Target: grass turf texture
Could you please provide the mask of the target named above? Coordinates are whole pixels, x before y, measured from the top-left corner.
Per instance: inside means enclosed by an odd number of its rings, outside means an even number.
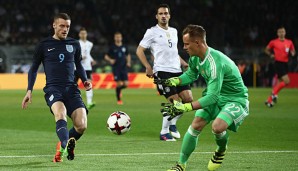
[[[91,109],[88,118],[88,129],[85,135],[78,141],[76,149],[76,157],[74,161],[68,161],[65,157],[63,163],[52,163],[51,161],[55,153],[55,146],[58,139],[55,133],[55,122],[43,98],[43,91],[34,90],[32,103],[27,110],[21,110],[21,102],[25,91],[0,90],[0,130],[1,134],[0,147],[0,170],[100,170],[104,171],[117,170],[155,171],[168,169],[173,166],[178,159],[182,139],[175,142],[163,142],[159,140],[159,133],[161,125],[160,103],[166,100],[162,97],[156,95],[156,91],[152,89],[128,89],[123,91],[123,106],[116,105],[115,90],[94,90],[95,108]],[[285,89],[280,93],[277,105],[272,108],[268,108],[263,104],[271,89],[249,89],[250,97],[250,114],[237,133],[230,133],[229,149],[223,164],[219,170],[223,171],[240,170],[277,170],[298,170],[298,138],[297,134],[298,126],[298,89]],[[187,170],[206,170],[207,164],[216,148],[209,124],[200,136],[199,145],[189,160]],[[113,134],[106,129],[106,122],[108,115],[117,110],[121,110],[129,114],[132,120],[132,128],[127,134],[119,136]],[[185,114],[178,123],[178,128],[183,136],[194,116],[194,111]],[[195,100],[201,95],[202,89],[193,89]],[[70,118],[67,125],[71,126]],[[84,90],[82,96],[85,100]]]

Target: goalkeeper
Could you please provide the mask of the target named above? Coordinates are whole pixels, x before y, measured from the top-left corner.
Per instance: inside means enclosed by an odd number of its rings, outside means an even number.
[[[187,160],[196,147],[198,142],[199,136],[204,127],[213,120],[212,127],[212,132],[214,135],[217,148],[208,164],[208,170],[215,170],[220,167],[226,153],[229,136],[227,129],[236,132],[249,112],[248,90],[244,84],[239,71],[234,62],[224,54],[208,46],[206,42],[206,33],[203,27],[196,25],[188,25],[183,32],[183,36],[184,48],[190,56],[188,69],[185,73],[178,77],[174,77],[164,80],[155,80],[155,83],[158,83],[170,86],[186,85],[196,80],[200,74],[206,80],[207,86],[206,90],[203,91],[201,98],[194,102],[184,104],[176,101],[172,104],[162,104],[163,108],[161,111],[166,113],[172,118],[184,112],[196,110],[194,119],[183,139],[179,162],[171,169],[168,171],[185,171]]]

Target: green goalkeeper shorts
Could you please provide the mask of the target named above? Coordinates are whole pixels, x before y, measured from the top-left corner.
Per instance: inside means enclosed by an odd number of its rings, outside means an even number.
[[[217,118],[219,118],[225,121],[228,125],[228,129],[232,131],[237,132],[237,131],[239,127],[247,116],[249,115],[249,103],[248,100],[245,106],[237,102],[229,102],[227,103],[222,107],[221,108],[216,104],[206,107],[207,108],[197,110],[195,114],[196,117],[200,117],[202,118],[208,123]]]

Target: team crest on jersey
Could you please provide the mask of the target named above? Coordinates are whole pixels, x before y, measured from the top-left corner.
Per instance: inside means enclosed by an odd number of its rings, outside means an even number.
[[[167,32],[166,34],[167,38],[170,38],[170,36],[171,38],[170,33]]]
[[[204,75],[205,73],[205,72],[202,68],[201,70],[201,74]]]
[[[66,45],[66,50],[71,53],[72,53],[74,49],[73,50],[73,45]]]
[[[126,52],[126,48],[124,47],[122,47],[122,52],[125,53]]]

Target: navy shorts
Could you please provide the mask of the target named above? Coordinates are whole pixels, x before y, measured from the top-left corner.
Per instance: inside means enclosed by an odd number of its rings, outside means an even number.
[[[81,97],[81,95],[80,91],[75,84],[72,86],[61,87],[55,86],[48,86],[43,89],[45,93],[44,97],[45,97],[46,102],[50,109],[53,114],[51,107],[55,102],[59,101],[63,102],[65,106],[67,111],[67,114],[70,118],[73,111],[74,111],[79,108],[85,108],[87,113],[88,113],[88,111]]]
[[[178,94],[183,91],[185,90],[189,90],[191,89],[189,85],[173,87],[171,86],[166,86],[159,84],[157,84],[157,89],[160,95],[164,95],[167,98],[173,95]],[[155,73],[154,76],[155,79],[167,79],[173,77],[177,77],[183,74],[182,72],[178,73],[173,73],[167,72],[159,71]]]
[[[113,70],[114,80],[117,81],[127,81],[128,79],[128,72],[125,70]]]
[[[288,64],[287,62],[283,62],[275,61],[274,65],[275,71],[278,77],[279,78],[280,78],[288,74]]]

